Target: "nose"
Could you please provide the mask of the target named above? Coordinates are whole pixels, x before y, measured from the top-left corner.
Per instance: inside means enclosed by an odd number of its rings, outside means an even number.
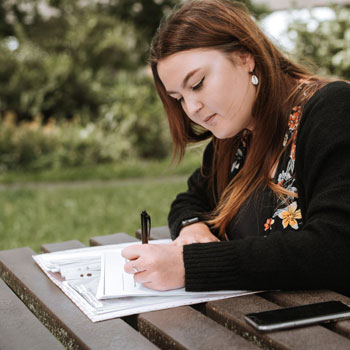
[[[185,103],[184,109],[186,113],[189,117],[192,117],[196,115],[203,107],[203,105],[198,99],[194,98],[189,98],[184,100],[184,105]]]

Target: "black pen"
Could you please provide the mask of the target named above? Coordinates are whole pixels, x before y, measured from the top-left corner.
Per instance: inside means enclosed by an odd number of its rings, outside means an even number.
[[[150,236],[151,224],[151,218],[149,214],[144,210],[141,213],[141,232],[142,244],[147,244]]]

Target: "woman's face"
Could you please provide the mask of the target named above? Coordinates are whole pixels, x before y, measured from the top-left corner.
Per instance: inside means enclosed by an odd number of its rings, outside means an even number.
[[[222,52],[214,49],[194,49],[177,53],[160,60],[157,67],[159,76],[169,96],[180,101],[185,112],[190,119],[213,133],[219,139],[231,138],[245,128],[252,130],[252,109],[255,98],[256,88],[251,82],[251,72],[254,68],[255,64],[254,60],[250,54],[240,55],[232,53],[232,60]]]

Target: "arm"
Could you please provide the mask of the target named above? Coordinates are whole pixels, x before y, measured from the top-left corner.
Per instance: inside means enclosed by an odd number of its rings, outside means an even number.
[[[197,169],[190,177],[188,180],[188,189],[186,192],[180,193],[172,203],[168,219],[170,229],[172,238],[176,240],[176,244],[186,244],[193,243],[193,241],[204,242],[214,241],[218,240],[211,232],[207,225],[201,222],[198,222],[182,228],[182,222],[185,220],[198,217],[199,221],[204,220],[204,215],[214,209],[214,202],[211,195],[209,187],[209,177],[205,174],[209,174],[213,153],[212,143],[209,143],[204,153],[203,160],[203,174],[201,169]]]
[[[255,237],[227,242],[184,245],[184,262],[186,274],[185,286],[187,290],[243,289],[291,289],[326,288],[350,292],[350,288],[343,278],[350,273],[350,117],[350,86],[343,82],[329,85],[314,95],[305,108],[298,134],[296,163],[297,183],[304,224],[300,231],[274,231],[267,238]]]
[[[180,231],[179,236],[172,242],[176,245],[183,245],[196,243],[217,242],[220,240],[211,232],[209,228],[206,224],[202,222],[197,222],[199,223],[192,224],[188,226],[183,227]]]

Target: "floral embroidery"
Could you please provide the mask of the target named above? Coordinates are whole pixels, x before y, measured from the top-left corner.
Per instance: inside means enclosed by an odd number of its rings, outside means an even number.
[[[248,133],[246,133],[242,135],[242,136],[240,144],[236,152],[231,168],[231,176],[233,177],[237,174],[244,163],[247,151],[247,145],[249,141],[249,137],[250,137]]]
[[[236,173],[238,172],[244,161],[245,153],[245,151],[242,146],[241,148],[238,148],[236,153],[235,156],[233,163],[232,162],[231,173],[237,174]]]
[[[290,115],[288,124],[289,130],[293,131],[297,128],[301,114],[301,107],[299,106],[295,106],[292,108],[292,112]]]
[[[285,169],[280,172],[277,177],[277,184],[292,193],[297,193],[297,189],[295,185],[296,178],[295,173],[295,163],[297,130],[301,116],[301,106],[294,106],[289,117],[288,124],[288,128],[283,141],[283,147],[287,146],[289,140],[291,140],[290,150],[288,162]],[[266,231],[271,230],[276,218],[280,218],[283,228],[285,229],[289,226],[297,230],[301,224],[302,214],[298,206],[297,202],[293,196],[287,196],[279,200],[272,216],[273,217],[267,219],[264,225],[264,230]]]
[[[290,156],[293,161],[295,161],[296,145],[296,143],[294,139],[291,147],[291,149]],[[296,132],[297,134],[297,131]],[[295,138],[296,140],[296,137]]]
[[[283,147],[285,147],[290,137],[294,132],[296,130],[300,120],[301,116],[301,107],[299,106],[294,106],[292,109],[292,111],[289,117],[288,124],[288,130],[284,138]]]
[[[300,209],[297,209],[297,202],[295,201],[289,205],[285,208],[278,211],[278,215],[282,220],[282,224],[284,229],[285,228],[289,225],[290,226],[294,229],[298,229],[299,228],[297,220],[302,218],[301,211]]]
[[[270,229],[271,230],[273,223],[274,225],[275,220],[271,218],[267,219],[265,224],[264,225],[264,230],[267,231]]]

